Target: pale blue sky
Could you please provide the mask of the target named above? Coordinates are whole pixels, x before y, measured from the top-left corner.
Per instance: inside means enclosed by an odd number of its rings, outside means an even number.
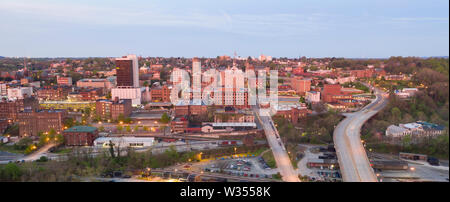
[[[131,53],[144,56],[156,56],[213,57],[224,54],[233,55],[234,50],[241,56],[256,56],[263,54],[278,57],[296,57],[300,56],[315,57],[378,57],[401,56],[449,56],[449,0],[374,0],[370,1],[352,0],[192,0],[152,0],[148,1],[88,0],[0,0],[0,56],[57,57],[117,56]]]

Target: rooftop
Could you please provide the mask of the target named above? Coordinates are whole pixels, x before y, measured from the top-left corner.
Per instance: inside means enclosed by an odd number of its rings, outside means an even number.
[[[96,127],[84,126],[75,126],[73,127],[72,127],[66,130],[63,131],[65,132],[94,132],[98,129]]]

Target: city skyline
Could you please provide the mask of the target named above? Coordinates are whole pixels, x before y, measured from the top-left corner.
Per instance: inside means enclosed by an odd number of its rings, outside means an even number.
[[[163,57],[214,57],[225,54],[231,56],[236,51],[238,55],[243,57],[265,55],[294,58],[301,56],[312,57],[387,58],[391,56],[416,56],[420,57],[441,56],[448,56],[449,49],[448,30],[448,1],[437,0],[432,2],[404,1],[389,2],[383,1],[360,3],[356,1],[336,2],[286,1],[274,3],[270,1],[229,1],[225,2],[191,1],[174,1],[170,3],[159,1],[144,2],[135,1],[125,4],[115,1],[62,1],[23,1],[3,1],[0,5],[0,15],[4,20],[4,31],[0,33],[0,37],[7,40],[0,41],[0,55],[8,57],[114,57],[135,53],[142,56]]]

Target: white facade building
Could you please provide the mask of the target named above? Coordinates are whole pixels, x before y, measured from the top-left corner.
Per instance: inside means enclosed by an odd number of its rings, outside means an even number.
[[[3,83],[1,84],[0,85],[0,95],[3,96],[7,96],[8,92],[7,91],[7,84]]]
[[[24,99],[26,97],[32,96],[33,92],[33,88],[31,87],[19,87],[17,88],[10,88],[7,90],[8,94],[8,99],[12,100],[19,99]]]
[[[320,102],[320,92],[316,91],[307,91],[305,97],[305,99],[307,103],[311,103]]]
[[[95,140],[94,141],[93,145],[97,147],[103,147],[108,148],[111,140],[113,146],[126,147],[133,147],[137,148],[144,147],[149,147],[153,145],[154,143],[154,138],[152,137],[100,137]]]
[[[132,106],[137,106],[141,104],[142,91],[141,88],[125,87],[116,87],[118,88],[113,88],[111,91],[111,98],[114,99],[117,97],[120,99],[131,99],[132,101]],[[144,88],[143,88],[144,90],[146,89]]]

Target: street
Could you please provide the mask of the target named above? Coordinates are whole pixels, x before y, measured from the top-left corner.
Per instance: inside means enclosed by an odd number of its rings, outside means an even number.
[[[294,169],[288,155],[283,143],[279,137],[278,133],[270,116],[271,115],[261,116],[259,114],[259,110],[257,107],[253,107],[254,111],[257,118],[260,122],[265,132],[267,140],[271,148],[279,171],[282,177],[283,181],[292,182],[300,182],[297,172]]]
[[[377,178],[371,166],[364,147],[360,138],[360,131],[362,126],[368,119],[374,115],[386,105],[385,95],[380,90],[375,88],[376,99],[371,103],[358,112],[347,114],[347,118],[346,118],[338,124],[334,131],[334,142],[343,180],[346,182],[377,182]]]

